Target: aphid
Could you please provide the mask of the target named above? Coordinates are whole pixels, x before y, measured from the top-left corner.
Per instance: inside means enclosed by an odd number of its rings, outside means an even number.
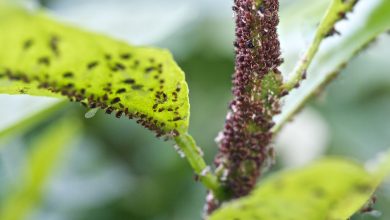
[[[117,117],[115,118],[121,118],[121,117],[123,113],[123,111],[118,111],[115,116]]]
[[[37,62],[40,64],[48,66],[50,65],[50,59],[47,57],[40,57]]]
[[[114,67],[112,69],[113,71],[124,70],[127,68],[122,64],[120,63],[116,63]]]
[[[123,82],[127,84],[134,84],[135,82],[135,80],[130,78],[123,81]]]
[[[158,107],[158,104],[154,104],[152,108],[155,109]]]
[[[124,88],[120,88],[122,89],[119,89],[115,92],[118,94],[125,93],[126,91],[126,89]]]
[[[133,85],[132,88],[134,90],[141,90],[143,87],[143,85]]]
[[[114,98],[111,102],[111,104],[115,104],[121,101],[122,100],[118,97]]]
[[[263,5],[260,5],[258,9],[258,11],[262,14],[266,13],[265,12],[265,9]]]
[[[111,60],[112,58],[113,57],[109,54],[105,54],[104,56],[106,60]]]
[[[50,48],[55,55],[57,56],[59,55],[59,51],[58,46],[59,40],[58,36],[52,36],[49,43]]]
[[[131,54],[129,53],[123,53],[125,54],[121,54],[120,57],[125,60],[130,59],[131,58]]]
[[[149,73],[153,71],[155,68],[153,67],[147,67],[149,68],[145,68],[145,73]]]
[[[26,50],[28,50],[33,45],[34,41],[31,39],[29,39],[25,41],[23,45],[23,49]]]
[[[181,117],[176,117],[171,120],[173,121],[177,121],[181,120]]]
[[[104,100],[102,101],[107,101],[108,99],[108,95],[106,94],[104,94],[102,98]]]
[[[92,109],[97,107],[97,106],[96,102],[91,101],[93,102],[89,102],[89,108],[91,108]]]
[[[108,107],[106,110],[107,115],[108,114],[111,114],[113,112],[113,108],[112,107]]]
[[[249,40],[246,42],[246,46],[249,48],[254,48],[255,47],[252,41],[253,40]]]
[[[159,82],[160,84],[164,84],[165,82],[164,78],[163,80],[162,78]]]
[[[73,78],[74,74],[71,72],[67,72],[63,74],[63,77],[66,78]]]
[[[165,110],[164,108],[161,108],[157,111],[160,112],[161,112]]]
[[[69,89],[74,88],[74,84],[72,83],[70,83],[66,85],[65,88]]]
[[[87,63],[87,69],[90,70],[91,70],[98,66],[99,62],[98,64],[98,61],[93,61],[94,62],[90,62],[88,65]]]
[[[329,30],[329,32],[325,34],[325,37],[329,37],[335,35],[335,34],[339,35],[342,34],[333,27]]]

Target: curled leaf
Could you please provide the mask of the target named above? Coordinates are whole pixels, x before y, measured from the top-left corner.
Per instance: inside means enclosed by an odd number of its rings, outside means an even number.
[[[101,108],[110,114],[114,112],[117,118],[123,116],[136,119],[138,123],[156,132],[158,136],[165,135],[177,135],[187,131],[189,116],[188,90],[184,75],[168,51],[161,49],[131,46],[126,43],[97,34],[86,32],[54,21],[42,12],[27,12],[22,10],[0,5],[0,93],[15,94],[26,94],[42,96],[66,97],[73,101],[79,102],[90,108]]]

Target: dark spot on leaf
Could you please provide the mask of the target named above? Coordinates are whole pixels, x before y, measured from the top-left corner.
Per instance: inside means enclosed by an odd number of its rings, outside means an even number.
[[[109,114],[111,114],[113,112],[113,108],[111,107],[110,107],[106,109],[106,113]]]
[[[67,72],[63,74],[63,77],[66,78],[73,78],[74,76],[75,75],[71,72]]]
[[[50,65],[50,59],[49,58],[45,56],[46,57],[40,57],[37,62],[39,63],[37,64],[40,64],[48,66]]]
[[[130,59],[131,58],[131,54],[129,53],[123,53],[125,54],[121,54],[120,57],[125,60]]]
[[[113,57],[109,54],[105,54],[104,56],[106,60],[111,60],[112,58]]]
[[[117,117],[115,118],[120,118],[122,116],[123,112],[124,111],[118,111],[115,116]]]
[[[98,64],[98,61],[93,61],[94,62],[90,62],[88,65],[87,63],[87,69],[90,70],[91,70],[98,66],[99,62]]]
[[[133,79],[127,79],[123,81],[124,83],[129,84],[134,84],[135,82],[135,80]]]
[[[49,44],[50,48],[55,55],[58,56],[59,54],[59,50],[58,46],[59,42],[59,37],[55,35],[53,35],[50,40]]]
[[[114,98],[111,102],[111,104],[115,104],[121,101],[122,100],[118,97]]]
[[[121,70],[125,70],[126,68],[123,64],[119,63],[115,63],[114,67],[111,69],[116,72],[117,71]]]
[[[118,94],[125,93],[126,91],[126,89],[124,88],[120,88],[122,89],[119,89],[115,92]]]
[[[23,49],[26,50],[27,50],[33,46],[34,42],[32,39],[30,39],[26,40],[23,44]]]
[[[141,90],[143,87],[143,85],[133,85],[132,88],[134,90]]]

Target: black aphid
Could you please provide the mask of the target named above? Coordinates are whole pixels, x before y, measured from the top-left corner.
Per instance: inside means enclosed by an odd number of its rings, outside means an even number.
[[[121,101],[122,100],[118,97],[114,98],[111,102],[111,104],[115,104]]]
[[[122,89],[119,89],[115,92],[118,94],[125,93],[126,91],[126,89],[124,88],[120,88]]]
[[[67,72],[63,74],[63,77],[66,78],[73,78],[74,76],[75,75],[71,72]]]
[[[59,54],[59,50],[58,46],[59,42],[59,37],[54,35],[54,36],[51,37],[49,44],[51,51],[52,49],[53,55],[54,53],[57,57]]]
[[[120,57],[125,60],[130,59],[131,58],[131,54],[129,53],[123,53],[125,54],[121,54]]]
[[[40,57],[37,62],[40,64],[48,66],[50,65],[50,61],[49,57]]]
[[[29,50],[27,49],[31,48],[31,46],[33,46],[34,41],[32,39],[30,39],[26,40],[23,44],[23,49],[25,50]]]
[[[140,84],[136,85],[133,85],[132,88],[134,90],[141,90],[143,87],[143,85],[138,85]]]
[[[88,70],[92,70],[93,69],[99,65],[98,61],[94,61],[90,62],[88,65],[87,63],[87,68]]]
[[[112,107],[108,107],[105,112],[108,114],[111,114],[113,112],[113,108]]]
[[[123,81],[124,83],[129,84],[134,84],[135,82],[135,80],[133,79],[127,79]]]
[[[120,118],[122,116],[123,112],[124,111],[118,111],[115,116],[117,117],[115,118]]]

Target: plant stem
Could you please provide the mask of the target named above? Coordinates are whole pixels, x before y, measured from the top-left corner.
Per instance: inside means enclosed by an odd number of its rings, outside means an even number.
[[[206,188],[210,190],[216,198],[223,200],[227,196],[223,188],[219,182],[217,178],[212,172],[209,166],[207,166],[203,158],[203,154],[201,149],[197,146],[192,136],[187,133],[179,135],[175,139],[176,143],[184,154],[187,160],[197,176],[198,175],[200,180]]]
[[[282,89],[285,91],[290,91],[295,88],[299,87],[299,83],[306,78],[306,72],[308,68],[312,62],[314,57],[317,53],[320,46],[323,40],[331,35],[338,34],[337,30],[334,27],[337,22],[345,18],[346,13],[352,10],[357,1],[358,0],[333,0],[326,12],[316,31],[315,36],[307,51],[306,52],[295,68],[289,80],[283,84]]]

